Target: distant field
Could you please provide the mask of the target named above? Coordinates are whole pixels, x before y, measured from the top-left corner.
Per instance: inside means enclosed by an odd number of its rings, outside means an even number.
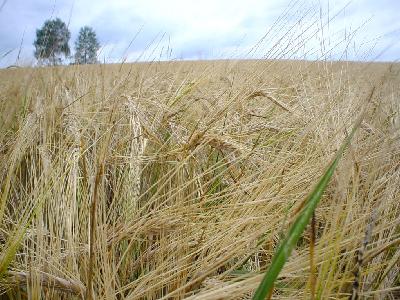
[[[268,267],[274,252],[298,214],[303,202],[324,172],[364,109],[364,119],[343,156],[315,212],[314,226],[306,229],[275,283],[272,299],[349,299],[352,294],[362,299],[400,299],[400,64],[376,63],[234,60],[55,67],[0,70],[0,291],[5,299],[250,299]]]

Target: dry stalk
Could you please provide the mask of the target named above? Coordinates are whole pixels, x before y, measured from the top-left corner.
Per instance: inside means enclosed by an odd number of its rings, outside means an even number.
[[[43,272],[38,272],[33,276],[39,276],[39,281],[42,287],[52,289],[56,289],[67,293],[71,293],[83,297],[86,291],[85,287],[81,282],[74,280],[70,279],[66,279],[53,275]],[[9,284],[26,286],[30,282],[33,275],[25,272],[19,271],[8,271],[6,279]]]

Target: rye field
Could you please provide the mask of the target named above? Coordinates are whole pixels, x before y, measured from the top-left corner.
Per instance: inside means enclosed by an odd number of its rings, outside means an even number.
[[[7,299],[251,299],[279,249],[299,216],[308,204],[308,198],[335,158],[340,159],[316,207],[273,285],[269,299],[400,299],[400,63],[374,63],[274,60],[216,60],[28,68],[0,70],[0,295]]]

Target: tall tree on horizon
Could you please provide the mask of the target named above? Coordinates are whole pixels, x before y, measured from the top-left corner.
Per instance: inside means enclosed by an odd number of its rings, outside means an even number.
[[[97,52],[100,47],[100,45],[97,39],[95,31],[90,26],[85,26],[80,29],[78,38],[75,42],[75,64],[93,64],[98,62],[97,57]]]
[[[56,65],[62,62],[61,56],[63,55],[66,57],[70,54],[69,41],[70,37],[70,33],[65,23],[61,19],[57,18],[54,20],[47,20],[41,28],[36,30],[36,38],[34,42],[35,50],[34,54],[35,58],[40,61],[47,62],[52,65]]]

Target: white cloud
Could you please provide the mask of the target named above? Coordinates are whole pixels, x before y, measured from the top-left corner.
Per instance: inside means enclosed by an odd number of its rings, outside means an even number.
[[[387,36],[383,34],[400,29],[400,20],[397,13],[400,8],[400,2],[396,0],[354,0],[342,11],[348,0],[303,1],[277,0],[272,1],[254,0],[243,1],[235,0],[206,0],[202,1],[182,0],[159,1],[155,0],[138,1],[122,0],[117,1],[67,0],[48,1],[44,0],[10,0],[0,13],[0,55],[10,50],[19,48],[24,30],[25,34],[22,53],[25,60],[32,58],[35,30],[41,26],[45,20],[55,15],[67,22],[72,33],[71,47],[80,27],[86,25],[94,27],[102,44],[105,45],[100,56],[111,62],[127,57],[131,60],[135,60],[145,51],[140,59],[152,59],[160,56],[161,51],[165,52],[164,58],[169,57],[165,50],[172,48],[174,57],[191,58],[216,58],[237,56],[241,53],[247,53],[272,26],[277,19],[286,11],[287,15],[283,17],[268,36],[252,55],[259,58],[268,53],[274,53],[275,57],[279,57],[286,52],[285,46],[300,47],[295,57],[304,57],[304,53],[317,52],[321,49],[322,32],[326,49],[344,39],[363,22],[372,18],[360,31],[352,43],[352,50],[355,42],[357,51],[350,51],[353,59],[359,59],[357,52],[364,52],[373,44],[364,42],[383,35],[377,48],[377,52],[399,39],[399,31]],[[319,30],[320,24],[319,3],[322,3],[323,23],[340,11],[335,19],[326,24],[323,31]],[[308,32],[299,36],[297,41],[304,41],[316,31],[319,32],[304,45],[295,46],[297,33],[308,28]],[[394,45],[391,50],[386,52],[380,59],[396,59],[398,46]],[[0,60],[0,65],[6,65],[16,59],[16,49],[5,59]],[[345,47],[347,40],[342,46],[335,49],[337,53],[330,58],[339,58]],[[293,24],[297,24],[291,31],[287,31]],[[279,46],[273,46],[282,37]],[[156,45],[145,48],[153,41]],[[310,16],[301,19],[308,12]],[[130,42],[136,36],[134,42],[129,46]],[[316,54],[308,58],[316,58]]]

